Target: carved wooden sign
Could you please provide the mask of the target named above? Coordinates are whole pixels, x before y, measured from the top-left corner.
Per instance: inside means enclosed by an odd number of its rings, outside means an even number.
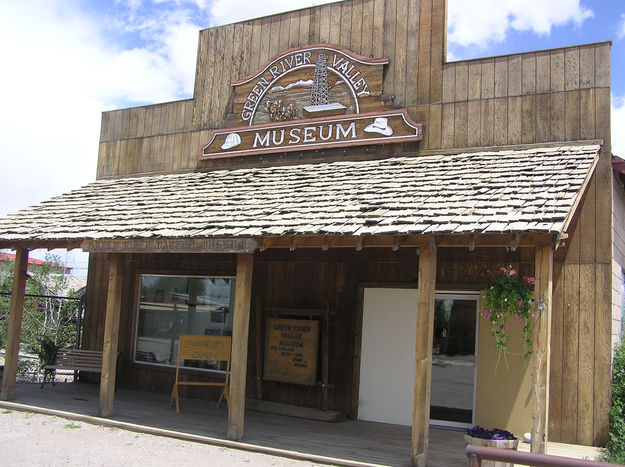
[[[267,319],[267,343],[265,351],[264,379],[289,383],[309,385],[315,385],[317,378],[317,368],[319,321],[313,320],[278,319]]]
[[[387,144],[395,142],[422,140],[422,125],[414,123],[404,110],[392,111],[336,117],[328,117],[322,120],[316,119],[297,120],[288,122],[220,130],[213,130],[209,143],[202,149],[202,158],[213,158],[250,155],[256,153],[290,152],[329,147],[352,146],[371,144]]]
[[[340,47],[326,44],[320,44],[302,48],[286,50],[271,60],[258,71],[232,83],[235,92],[234,103],[234,110],[245,124],[252,125],[279,119],[285,120],[292,119],[283,112],[271,112],[271,103],[282,102],[283,107],[293,103],[296,119],[306,118],[307,112],[314,114],[322,109],[305,109],[323,103],[311,102],[314,97],[320,97],[327,104],[336,104],[334,111],[345,114],[360,113],[361,103],[381,95],[382,89],[383,66],[388,63],[388,59],[374,59],[362,56]]]
[[[147,253],[164,253],[168,252],[183,253],[238,253],[253,252],[258,246],[256,240],[249,238],[233,238],[223,239],[215,238],[199,239],[135,239],[113,240],[87,240],[82,243],[81,248],[85,251],[96,253],[100,252],[123,253],[130,253],[134,252]]]
[[[253,74],[233,82],[235,121],[229,121],[226,128],[211,131],[209,142],[202,147],[201,159],[320,149],[328,147],[365,145],[415,141],[422,140],[422,126],[412,121],[405,110],[390,110],[389,100],[381,99],[384,65],[388,64],[388,59],[364,57],[343,48],[326,43],[306,47],[286,50],[268,62]]]

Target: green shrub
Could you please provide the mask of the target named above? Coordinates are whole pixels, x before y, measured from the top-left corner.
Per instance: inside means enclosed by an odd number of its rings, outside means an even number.
[[[620,343],[617,347],[613,365],[612,392],[612,403],[609,411],[610,429],[609,440],[605,452],[605,460],[612,463],[625,464],[625,334],[622,334]]]

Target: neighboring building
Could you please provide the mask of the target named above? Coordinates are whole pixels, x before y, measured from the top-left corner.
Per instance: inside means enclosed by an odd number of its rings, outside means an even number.
[[[533,430],[538,445],[545,430],[550,440],[593,445],[606,442],[611,378],[611,351],[621,321],[625,193],[610,164],[610,42],[449,63],[445,60],[445,1],[351,0],[200,31],[194,98],[103,113],[96,183],[0,221],[0,248],[81,247],[90,254],[83,348],[105,349],[101,415],[111,414],[115,383],[114,356],[120,350],[117,386],[147,391],[171,391],[179,333],[233,335],[229,437],[242,437],[245,397],[341,412],[352,418],[413,425],[412,462],[422,465],[427,455],[428,423],[458,426],[476,423],[507,428],[519,434]],[[495,371],[497,357],[488,328],[479,321],[480,292],[502,265],[513,265],[522,275],[537,276],[537,296],[546,304],[535,339],[539,397],[532,402],[532,366],[511,357]],[[219,391],[188,389],[183,395],[218,399]],[[5,377],[4,391],[11,396],[10,378]],[[532,428],[532,407],[540,424]]]
[[[41,284],[44,293],[59,296],[68,296],[73,292],[79,291],[86,286],[87,281],[87,277],[76,277],[71,275],[73,268],[65,265],[52,263],[38,259],[28,257],[28,269],[32,279],[32,274],[43,266],[46,265],[50,267],[50,283]],[[0,262],[15,262],[16,255],[12,253],[0,252]],[[59,287],[58,280],[60,275],[64,275],[60,289]]]
[[[52,263],[34,258],[28,258],[28,264],[31,269],[38,268],[44,265],[49,265],[53,270],[58,271],[59,274],[63,273],[68,275],[71,274],[72,268],[64,265]],[[15,254],[11,253],[0,252],[0,262],[15,262]]]

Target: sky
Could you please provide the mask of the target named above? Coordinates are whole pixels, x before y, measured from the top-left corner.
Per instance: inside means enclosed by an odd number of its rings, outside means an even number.
[[[321,0],[81,0],[3,0],[0,18],[0,158],[2,162],[3,181],[0,185],[0,216],[14,212],[95,181],[101,111],[183,99],[192,97],[199,30],[206,28],[329,2]],[[612,40],[612,152],[625,157],[625,130],[625,106],[625,0],[448,0],[448,61],[476,58]],[[79,249],[69,253],[54,251],[77,274],[86,274],[87,258]],[[45,251],[35,251],[31,256],[43,258]]]

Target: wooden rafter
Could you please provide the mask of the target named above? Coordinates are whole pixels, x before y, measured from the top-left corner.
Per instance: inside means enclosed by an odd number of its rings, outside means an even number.
[[[371,235],[359,237],[355,236],[297,236],[263,237],[257,244],[262,244],[264,249],[272,248],[283,249],[287,248],[292,249],[294,244],[298,248],[317,248],[321,249],[336,248],[388,248],[395,250],[401,248],[412,248],[427,245],[432,236],[426,235]],[[546,234],[528,234],[495,234],[479,235],[473,234],[451,235],[437,235],[434,240],[438,247],[457,247],[473,249],[480,247],[484,248],[501,247],[511,248],[526,247],[532,247],[553,244],[554,236]]]

